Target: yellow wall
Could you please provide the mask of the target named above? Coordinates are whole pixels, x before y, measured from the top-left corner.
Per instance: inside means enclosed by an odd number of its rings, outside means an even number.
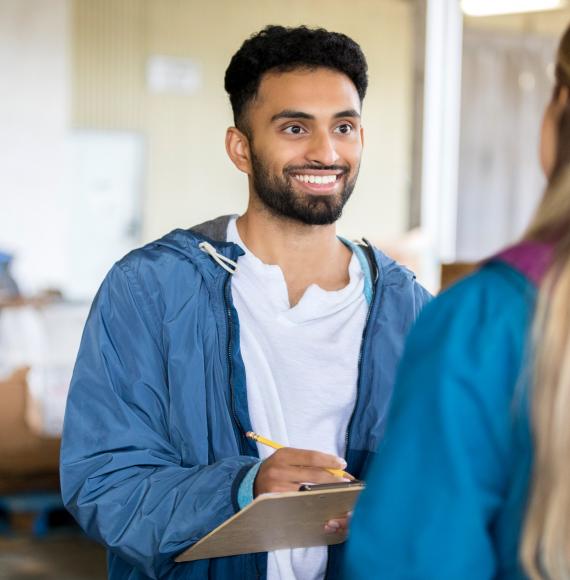
[[[224,151],[225,128],[231,123],[230,107],[223,86],[224,71],[232,55],[247,36],[269,23],[318,25],[348,34],[361,44],[369,62],[370,86],[364,109],[366,145],[359,183],[341,224],[340,231],[349,236],[385,237],[405,231],[407,224],[411,155],[413,44],[412,4],[398,0],[245,0],[212,0],[205,2],[190,0],[73,0],[73,124],[75,128],[141,131],[146,138],[147,158],[143,238],[152,239],[175,227],[185,227],[223,213],[243,211],[246,203],[247,179],[231,165]],[[187,57],[201,61],[203,69],[203,87],[198,94],[191,96],[148,94],[145,88],[144,70],[147,57],[154,54]]]

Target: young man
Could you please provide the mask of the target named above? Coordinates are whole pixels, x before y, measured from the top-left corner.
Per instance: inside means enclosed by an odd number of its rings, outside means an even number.
[[[346,36],[319,29],[268,27],[245,42],[230,63],[225,79],[236,122],[226,135],[227,154],[249,181],[249,205],[243,217],[223,217],[189,230],[178,230],[128,255],[111,270],[97,295],[86,327],[70,391],[63,438],[61,474],[64,501],[88,534],[108,547],[110,578],[226,578],[315,579],[337,575],[342,547],[301,549],[175,564],[173,558],[261,493],[297,489],[301,482],[329,482],[338,480],[323,467],[343,468],[360,478],[382,435],[396,367],[405,334],[429,296],[408,272],[366,243],[359,245],[337,238],[335,224],[355,185],[362,149],[361,108],[367,85],[366,61],[358,45]],[[274,454],[244,437],[251,429],[286,446]],[[326,529],[333,534],[344,522],[329,522]]]

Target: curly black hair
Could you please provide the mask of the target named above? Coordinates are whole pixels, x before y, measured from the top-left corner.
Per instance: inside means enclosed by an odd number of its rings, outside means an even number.
[[[314,68],[323,67],[339,71],[349,77],[356,87],[361,103],[364,98],[368,86],[367,65],[365,57],[359,45],[346,35],[328,31],[322,28],[289,27],[270,25],[246,40],[232,58],[225,74],[225,89],[229,95],[235,123],[238,128],[245,130],[244,115],[247,106],[255,97],[263,75],[269,71],[286,72],[301,68]]]

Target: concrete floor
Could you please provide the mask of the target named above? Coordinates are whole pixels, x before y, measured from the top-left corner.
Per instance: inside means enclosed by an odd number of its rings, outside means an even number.
[[[44,538],[38,539],[22,534],[11,536],[0,536],[0,580],[103,580],[107,579],[105,551],[98,545],[88,540],[79,533],[67,532],[61,532],[50,533]]]

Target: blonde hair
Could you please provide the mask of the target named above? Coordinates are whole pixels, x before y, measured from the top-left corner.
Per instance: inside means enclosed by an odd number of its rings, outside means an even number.
[[[521,559],[527,573],[532,580],[570,580],[570,104],[568,104],[559,119],[557,157],[550,183],[525,238],[552,244],[554,253],[552,262],[540,286],[532,330],[534,361],[532,420],[535,451],[532,486],[521,545]],[[557,69],[557,83],[553,97],[558,98],[562,87],[570,87],[570,27],[564,35],[558,52]]]

